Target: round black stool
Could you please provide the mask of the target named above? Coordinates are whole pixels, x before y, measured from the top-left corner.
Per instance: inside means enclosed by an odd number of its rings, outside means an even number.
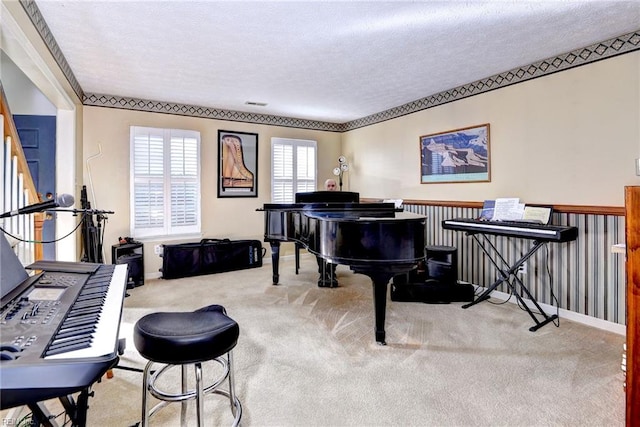
[[[239,335],[239,326],[234,320],[227,316],[225,308],[219,305],[212,305],[192,312],[159,312],[146,315],[137,321],[134,328],[134,344],[139,353],[148,360],[143,373],[142,419],[141,426],[146,427],[149,419],[156,411],[173,402],[182,402],[181,415],[181,424],[186,427],[187,400],[196,399],[197,425],[202,426],[203,397],[209,393],[222,395],[229,398],[235,426],[239,424],[242,414],[241,403],[235,395],[232,360],[232,349],[236,346]],[[181,393],[169,393],[158,388],[155,383],[165,372],[176,366],[182,366],[182,386]],[[211,385],[204,387],[202,376],[202,362],[215,361],[221,365],[223,372]],[[193,364],[195,368],[195,389],[187,389],[187,366]],[[161,401],[150,410],[146,407],[148,393]],[[165,365],[152,372],[152,366],[157,363]],[[228,378],[228,389],[224,391],[221,386]]]

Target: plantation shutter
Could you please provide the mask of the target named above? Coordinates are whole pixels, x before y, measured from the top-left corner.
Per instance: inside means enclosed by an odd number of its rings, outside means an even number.
[[[161,236],[196,233],[200,233],[200,208],[199,151],[200,140],[199,133],[194,131],[136,127],[131,127],[132,170],[131,185],[131,236],[138,237]]]
[[[316,156],[316,141],[277,138],[272,138],[272,203],[293,203],[295,199],[295,193],[300,192],[315,191],[316,187],[316,171],[317,167]]]

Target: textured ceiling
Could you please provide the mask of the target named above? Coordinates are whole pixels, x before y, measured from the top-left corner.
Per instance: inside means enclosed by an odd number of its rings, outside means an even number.
[[[343,123],[398,106],[429,95],[640,29],[640,1],[336,1],[154,1],[36,0],[37,5],[84,92],[135,98],[339,123]],[[263,107],[246,105],[247,101],[268,104]]]

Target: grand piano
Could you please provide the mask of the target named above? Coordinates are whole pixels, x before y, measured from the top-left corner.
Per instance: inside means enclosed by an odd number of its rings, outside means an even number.
[[[380,344],[385,345],[385,332],[384,328],[388,282],[393,276],[413,270],[424,257],[426,220],[424,216],[408,212],[398,211],[393,203],[366,203],[314,202],[309,203],[279,204],[265,204],[262,209],[265,214],[265,242],[269,242],[272,251],[273,283],[279,284],[279,251],[281,242],[294,242],[304,247],[314,254],[332,263],[348,265],[354,272],[366,275],[372,280],[375,317],[375,339]]]
[[[2,328],[0,343],[0,410],[25,405],[32,411],[32,425],[56,426],[43,402],[50,399],[60,399],[72,426],[85,426],[90,390],[93,384],[118,362],[119,341],[118,334],[127,282],[127,266],[51,261],[39,261],[27,267],[36,274],[30,275],[17,258],[4,236],[0,235],[0,324]]]

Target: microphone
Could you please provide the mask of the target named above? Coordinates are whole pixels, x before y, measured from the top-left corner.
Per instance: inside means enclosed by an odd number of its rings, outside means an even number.
[[[28,214],[45,211],[46,210],[59,207],[68,207],[74,205],[74,197],[69,194],[60,194],[57,198],[34,204],[20,208],[19,209],[6,212],[0,215],[0,218],[5,218],[17,215],[24,214]]]

